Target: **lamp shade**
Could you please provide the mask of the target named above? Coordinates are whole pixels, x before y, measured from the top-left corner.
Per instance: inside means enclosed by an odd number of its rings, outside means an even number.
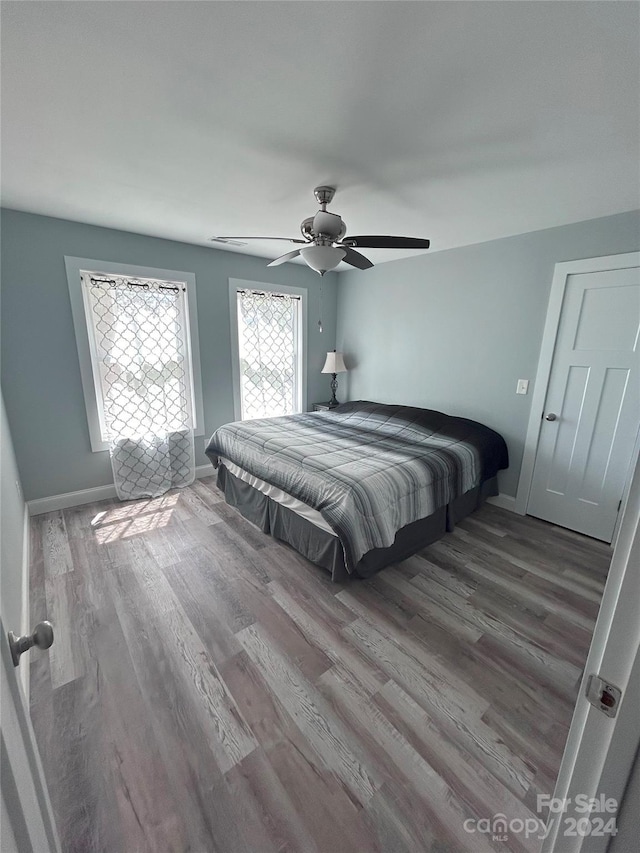
[[[342,248],[325,245],[311,245],[300,248],[300,253],[307,265],[322,275],[327,271],[334,269],[345,256],[346,250]]]
[[[343,353],[334,351],[333,351],[327,353],[326,360],[321,372],[324,373],[335,374],[347,371],[343,358]]]

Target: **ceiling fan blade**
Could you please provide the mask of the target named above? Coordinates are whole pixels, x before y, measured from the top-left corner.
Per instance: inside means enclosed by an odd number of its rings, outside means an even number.
[[[368,269],[374,266],[370,260],[358,252],[346,246],[343,247],[346,251],[343,261],[361,270]]]
[[[281,256],[274,260],[267,265],[270,267],[277,266],[290,260],[296,257],[300,254],[300,250],[296,249]]]
[[[418,249],[420,248],[425,249],[429,248],[431,242],[427,239],[413,238],[409,237],[387,236],[366,235],[364,236],[348,236],[345,241],[359,248],[362,248]]]
[[[224,237],[217,237],[209,238],[214,242],[218,240],[222,241],[229,240],[245,241],[248,240],[266,240],[285,241],[287,242],[304,244],[310,241],[296,238],[268,237],[264,236],[254,237],[256,236],[250,236],[232,237],[226,236]]]

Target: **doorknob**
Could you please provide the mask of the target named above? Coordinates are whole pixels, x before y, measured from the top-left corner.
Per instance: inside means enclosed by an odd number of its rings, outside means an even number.
[[[554,413],[548,413],[544,418],[548,421],[553,421],[557,420],[557,415]]]
[[[49,621],[44,621],[37,624],[35,629],[32,635],[25,635],[18,638],[12,631],[8,632],[8,637],[13,663],[17,667],[20,661],[20,656],[34,645],[41,649],[46,649],[50,647],[54,640],[53,627]]]

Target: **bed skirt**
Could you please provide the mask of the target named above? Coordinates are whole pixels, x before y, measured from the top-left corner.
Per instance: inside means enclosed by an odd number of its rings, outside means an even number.
[[[223,491],[226,501],[263,532],[290,545],[307,559],[329,571],[334,582],[344,582],[350,575],[345,566],[342,546],[338,538],[319,528],[287,507],[280,504],[231,473],[220,463],[217,478],[218,487]],[[407,525],[397,532],[393,546],[371,550],[360,559],[353,572],[358,577],[367,578],[389,565],[405,559],[438,540],[447,532],[452,531],[456,523],[480,507],[487,497],[498,495],[497,477],[492,477],[429,516]]]

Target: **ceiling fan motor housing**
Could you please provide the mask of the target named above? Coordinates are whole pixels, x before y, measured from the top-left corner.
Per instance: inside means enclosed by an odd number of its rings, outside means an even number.
[[[301,234],[311,241],[332,243],[340,240],[346,233],[346,225],[339,215],[320,210],[314,217],[306,218],[301,225]]]
[[[313,232],[316,237],[322,237],[336,241],[340,239],[346,232],[346,228],[345,224],[339,215],[323,211],[318,211],[313,219]]]
[[[313,231],[313,217],[307,217],[301,224],[300,229],[303,236],[309,240],[312,241],[314,236]]]

